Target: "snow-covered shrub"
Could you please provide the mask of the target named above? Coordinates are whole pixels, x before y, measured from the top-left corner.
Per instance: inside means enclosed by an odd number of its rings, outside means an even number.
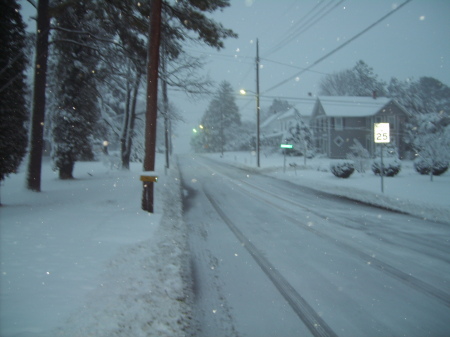
[[[347,161],[341,161],[339,162],[335,162],[330,164],[330,169],[333,174],[337,177],[342,178],[347,178],[355,171],[353,162]]]
[[[351,160],[355,163],[355,167],[358,172],[363,173],[364,173],[367,168],[368,164],[368,161],[370,157],[369,151],[365,148],[362,145],[357,139],[354,139],[354,145],[350,146],[350,150],[352,151],[347,154],[347,159]]]
[[[400,172],[401,168],[401,164],[399,160],[390,158],[383,160],[383,176],[392,177],[396,175]],[[375,159],[372,165],[372,170],[376,175],[380,175],[381,171],[381,160],[379,159]]]
[[[436,160],[426,159],[422,157],[418,158],[414,161],[414,167],[417,172],[423,175],[427,175],[431,173],[432,173],[432,175],[438,176],[444,173],[448,170],[449,164],[449,162]]]

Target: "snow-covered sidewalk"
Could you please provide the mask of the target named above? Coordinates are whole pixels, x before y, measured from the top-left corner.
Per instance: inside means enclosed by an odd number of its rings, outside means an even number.
[[[143,165],[133,164],[130,172],[111,170],[100,162],[76,163],[74,181],[60,181],[47,162],[43,166],[42,193],[35,193],[24,189],[25,173],[11,175],[1,187],[2,206],[0,210],[1,222],[0,232],[1,262],[0,301],[0,335],[4,337],[27,336],[183,336],[189,324],[191,298],[185,277],[188,266],[187,234],[182,222],[179,171],[171,168],[165,176],[162,164],[158,166],[159,179],[155,186],[155,214],[142,212],[140,205],[142,186],[139,177]],[[162,156],[156,163],[163,163]]]
[[[286,157],[286,168],[284,172],[284,156],[279,153],[265,154],[261,153],[260,160],[260,168],[256,168],[256,158],[255,153],[247,152],[225,152],[222,158],[219,153],[203,155],[219,161],[224,161],[235,166],[244,168],[248,170],[265,174],[297,184],[374,205],[414,215],[420,217],[450,224],[450,172],[448,171],[442,175],[433,177],[433,181],[429,181],[431,177],[418,174],[414,169],[412,161],[403,161],[401,171],[396,177],[384,177],[384,193],[381,192],[381,178],[373,174],[370,168],[363,174],[356,172],[347,179],[336,178],[330,171],[330,158],[318,158],[308,159],[305,166],[303,157]],[[295,168],[288,164],[297,164]]]

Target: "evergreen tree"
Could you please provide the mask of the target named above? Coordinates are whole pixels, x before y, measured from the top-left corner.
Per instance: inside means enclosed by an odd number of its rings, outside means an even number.
[[[24,23],[20,14],[20,5],[14,0],[5,0],[0,3],[0,11],[1,15],[0,24],[0,44],[1,48],[0,61],[0,156],[1,160],[0,173],[0,181],[4,179],[6,175],[15,172],[20,164],[25,154],[27,145],[27,132],[25,125],[28,117],[25,98],[26,92],[25,76],[24,72],[27,64],[25,53],[26,36]]]
[[[288,101],[275,98],[272,102],[273,103],[269,106],[270,107],[265,109],[261,109],[261,120],[263,121],[270,117],[271,116],[278,113],[287,111],[293,107]]]
[[[52,91],[52,101],[51,105],[53,145],[52,153],[55,169],[59,170],[59,179],[68,179],[73,178],[73,170],[76,160],[93,158],[92,143],[95,129],[99,116],[99,109],[96,79],[97,64],[99,59],[98,51],[94,46],[94,38],[89,34],[83,32],[98,24],[95,14],[89,6],[91,2],[81,1],[67,6],[56,21],[57,30],[54,36],[55,46],[54,50],[56,59],[53,70],[54,87]]]
[[[109,32],[120,47],[113,45],[108,46],[114,56],[112,62],[107,65],[112,70],[102,88],[107,90],[108,83],[121,90],[115,90],[119,93],[113,97],[106,92],[102,91],[103,117],[120,138],[121,148],[122,168],[128,168],[136,131],[134,127],[136,120],[136,100],[141,84],[140,79],[144,79],[147,48],[148,20],[148,15],[150,8],[150,2],[140,2],[137,7],[135,1],[127,0],[101,0],[97,2],[101,9],[98,14],[103,16],[101,22],[105,30]],[[160,78],[167,86],[178,87],[189,95],[193,96],[206,91],[211,86],[211,82],[197,71],[203,65],[198,59],[188,56],[183,49],[183,45],[188,41],[198,43],[204,43],[219,49],[223,47],[223,38],[236,36],[232,31],[224,28],[219,24],[206,17],[202,12],[212,12],[229,6],[229,1],[214,0],[203,3],[193,0],[189,0],[182,3],[165,1],[163,7],[161,58],[166,66],[164,70],[160,70]],[[124,121],[119,127],[115,121]],[[192,37],[198,34],[198,38]]]
[[[346,157],[354,162],[356,170],[361,173],[364,173],[367,168],[368,164],[368,160],[370,159],[370,154],[368,150],[355,138],[353,140],[354,144],[349,147],[350,151],[347,155]]]
[[[303,120],[300,114],[297,109],[294,108],[293,107],[296,119],[296,124],[289,128],[288,132],[285,133],[283,141],[294,145],[292,149],[283,149],[283,153],[291,155],[303,155],[306,163],[306,158],[313,156],[314,148],[313,132],[309,127]]]
[[[414,116],[422,114],[433,113],[440,113],[448,117],[450,113],[450,87],[449,87],[433,77],[422,77],[417,81],[409,80],[401,81],[396,78],[392,78],[388,86],[388,93],[390,97],[394,98]]]
[[[203,116],[201,122],[203,129],[197,137],[200,136],[200,140],[197,140],[197,144],[202,144],[204,149],[208,152],[222,152],[226,148],[226,144],[231,141],[234,131],[233,129],[241,125],[240,115],[239,110],[235,102],[235,97],[230,83],[225,81],[221,82],[217,91],[214,97],[210,102],[208,107]]]
[[[413,141],[413,145],[416,152],[422,158],[429,160],[430,164],[440,162],[448,163],[450,160],[450,124],[448,120],[444,121],[445,117],[441,114],[437,113],[421,114],[417,119],[418,123],[418,126],[415,130]]]
[[[410,114],[408,123],[405,128],[404,140],[410,153],[417,153],[421,147],[420,143],[427,143],[428,134],[439,134],[443,128],[450,124],[450,88],[438,80],[430,77],[422,77],[417,81],[411,80],[401,81],[393,77],[388,86],[389,96],[398,101]],[[438,132],[433,131],[425,126],[429,125],[436,127]],[[430,144],[435,142],[436,137],[432,135],[433,140]]]

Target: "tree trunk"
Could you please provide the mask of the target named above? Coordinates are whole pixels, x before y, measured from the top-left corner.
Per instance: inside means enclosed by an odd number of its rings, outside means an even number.
[[[139,88],[142,75],[143,74],[139,71],[137,75],[136,74],[136,79],[133,88],[133,93],[131,99],[131,107],[129,111],[128,120],[128,131],[125,139],[125,143],[124,150],[122,154],[122,169],[126,169],[129,170],[130,164],[130,160],[132,148],[134,132],[135,121],[136,117],[136,111],[137,97],[139,92]]]
[[[42,157],[44,142],[43,136],[44,132],[45,107],[46,101],[45,96],[48,49],[48,43],[50,20],[48,10],[49,0],[39,0],[37,11],[37,38],[36,43],[35,72],[33,94],[33,102],[31,122],[30,149],[27,177],[27,188],[34,191],[41,191],[41,177]]]
[[[121,141],[121,159],[122,165],[121,165],[123,169],[129,169],[129,160],[127,164],[126,160],[127,154],[126,156],[127,147],[126,145],[128,137],[129,129],[129,121],[130,109],[131,91],[128,79],[127,81],[126,88],[126,100],[124,117],[121,136],[120,143]]]
[[[71,161],[71,162],[65,164],[60,167],[59,172],[59,179],[63,180],[72,179],[73,179],[73,171],[75,163],[76,162]]]

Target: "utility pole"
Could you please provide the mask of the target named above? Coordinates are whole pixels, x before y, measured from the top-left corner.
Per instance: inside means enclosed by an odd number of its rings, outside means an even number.
[[[224,132],[223,127],[224,129],[223,112],[222,101],[221,99],[219,103],[220,105],[220,117],[221,115],[220,129],[221,147],[221,158],[223,157],[224,139]]]
[[[259,51],[259,42],[257,38],[256,43],[256,103],[257,133],[256,141],[257,163],[257,167],[260,167],[260,103],[259,82],[259,70],[260,66]]]
[[[165,149],[166,169],[170,168],[169,167],[169,118],[170,120],[169,111],[169,106],[167,90],[167,76],[166,67],[167,55],[165,42],[163,41],[162,47],[163,49],[161,64],[162,72],[164,77],[162,83],[163,106],[164,114],[164,125],[165,145]]]
[[[152,0],[149,36],[148,58],[147,71],[147,95],[146,114],[145,137],[145,145],[144,172],[154,172],[155,167],[156,145],[157,100],[158,82],[159,51],[161,36],[161,16],[162,0]],[[154,211],[154,181],[143,181],[142,209],[151,213]]]

